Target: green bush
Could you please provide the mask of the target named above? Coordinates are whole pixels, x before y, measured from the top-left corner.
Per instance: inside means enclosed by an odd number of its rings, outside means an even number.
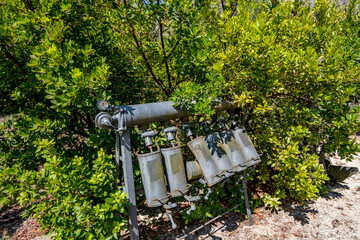
[[[264,200],[266,204],[277,207],[281,200],[289,197],[300,202],[310,199],[315,199],[320,195],[324,181],[328,179],[318,161],[326,154],[333,154],[337,151],[342,158],[352,159],[352,154],[359,151],[359,147],[350,136],[358,130],[358,116],[359,108],[350,108],[347,102],[359,96],[358,82],[359,70],[359,16],[354,11],[357,1],[349,2],[349,7],[345,9],[326,1],[316,1],[314,8],[300,1],[291,1],[269,4],[263,4],[252,1],[237,2],[236,12],[229,3],[224,11],[214,10],[213,22],[209,21],[204,30],[208,36],[216,35],[217,40],[216,56],[213,60],[211,73],[218,81],[211,80],[218,86],[222,85],[234,95],[245,117],[245,125],[262,156],[262,164],[255,174],[262,184],[273,185],[265,189],[272,189]],[[207,92],[209,88],[203,90],[192,83],[187,83],[175,92],[174,101],[184,108],[197,109],[208,109],[204,113],[214,114],[209,109],[209,102],[214,97]],[[189,106],[189,100],[195,96],[195,104]],[[217,31],[212,30],[216,25]]]
[[[113,104],[133,104],[171,99],[187,111],[199,114],[203,120],[214,114],[211,102],[229,94],[234,96],[245,118],[245,125],[262,157],[262,163],[252,178],[252,182],[270,185],[273,190],[264,197],[266,203],[275,208],[284,198],[291,198],[301,202],[318,197],[327,178],[317,160],[324,155],[337,152],[344,158],[358,151],[358,147],[349,136],[357,130],[357,108],[349,108],[346,102],[359,95],[358,80],[359,16],[353,12],[357,1],[352,1],[346,10],[324,1],[318,1],[313,9],[299,1],[261,4],[255,1],[183,1],[177,0],[150,2],[139,1],[89,0],[78,1],[58,0],[4,0],[0,5],[0,88],[2,113],[12,115],[0,128],[0,207],[16,203],[28,206],[28,213],[36,216],[42,225],[56,232],[55,238],[78,239],[117,239],[119,229],[124,228],[127,220],[125,216],[126,196],[115,186],[113,154],[113,136],[109,131],[97,129],[94,125],[94,117],[98,111],[95,107],[97,99],[107,99]],[[201,203],[197,211],[188,220],[217,214],[223,210],[218,200],[229,192],[218,189],[209,203]],[[138,135],[133,134],[132,139],[134,153],[142,148]],[[135,169],[136,185],[140,185],[139,170]]]
[[[111,158],[113,146],[113,141],[108,132],[96,129],[93,118],[97,112],[95,107],[98,99],[116,99],[116,103],[135,103],[144,98],[152,100],[151,91],[144,93],[137,90],[147,85],[142,77],[134,73],[126,53],[120,49],[117,40],[109,31],[109,26],[101,16],[102,12],[97,9],[106,6],[110,3],[71,1],[6,1],[0,6],[1,24],[1,53],[6,59],[1,58],[0,72],[1,84],[8,87],[0,89],[3,98],[2,112],[14,115],[9,120],[1,125],[0,157],[1,161],[0,207],[16,203],[28,206],[28,214],[34,214],[43,226],[55,231],[57,238],[90,239],[118,238],[119,229],[125,227],[127,220],[125,216],[126,196],[115,186],[114,162]],[[130,98],[122,94],[126,90]],[[100,146],[107,150],[102,151]]]
[[[45,226],[56,229],[55,239],[103,239],[107,238],[112,234],[115,239],[119,239],[119,231],[126,229],[126,223],[125,218],[127,202],[126,195],[120,190],[114,191],[114,184],[115,180],[113,176],[114,164],[109,157],[100,149],[97,159],[94,160],[92,166],[87,165],[87,160],[82,157],[75,157],[70,162],[66,159],[54,156],[48,158],[44,168],[40,170],[37,177],[43,181],[36,184],[38,188],[22,192],[19,199],[20,203],[26,203],[41,200],[36,204],[32,205],[29,210],[37,213],[33,216],[38,218],[40,223]],[[36,183],[30,181],[29,184],[33,185]]]
[[[358,16],[353,16],[351,11],[347,11],[325,1],[318,1],[313,9],[297,1],[281,3],[271,8],[265,5],[260,6],[254,22],[249,12],[245,11],[232,19],[224,28],[224,34],[227,42],[231,43],[221,60],[228,71],[232,73],[231,85],[235,92],[246,116],[246,125],[252,134],[263,155],[263,169],[259,170],[259,177],[264,183],[271,182],[275,187],[276,191],[274,196],[280,199],[291,197],[298,201],[318,198],[323,181],[327,179],[318,163],[318,159],[325,154],[332,154],[337,150],[341,157],[351,159],[353,153],[359,150],[354,139],[349,138],[358,128],[358,110],[349,108],[347,102],[359,93],[356,87],[359,72],[357,62],[359,52],[355,49],[359,46],[358,35]]]

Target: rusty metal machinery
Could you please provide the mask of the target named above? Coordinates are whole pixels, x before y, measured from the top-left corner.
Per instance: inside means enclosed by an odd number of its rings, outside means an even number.
[[[219,132],[210,133],[210,128],[206,122],[201,123],[206,136],[194,137],[194,124],[186,123],[182,126],[190,140],[187,144],[197,161],[184,161],[180,145],[175,145],[174,141],[178,128],[168,125],[168,120],[179,119],[185,119],[191,115],[176,107],[173,102],[160,102],[125,106],[109,105],[105,100],[100,100],[97,105],[101,112],[95,117],[95,123],[99,128],[108,129],[114,129],[116,136],[115,152],[118,178],[120,174],[120,149],[124,180],[124,190],[128,195],[130,204],[128,208],[129,218],[129,227],[130,239],[139,239],[134,181],[133,174],[129,128],[136,126],[145,126],[153,122],[167,122],[163,132],[172,146],[153,151],[153,139],[157,133],[144,128],[141,136],[149,149],[148,153],[137,155],[139,163],[147,207],[164,207],[174,229],[177,227],[172,216],[172,209],[177,207],[176,201],[171,204],[170,200],[175,197],[182,197],[189,202],[190,207],[187,211],[188,215],[196,209],[195,203],[201,197],[188,195],[190,187],[189,181],[200,178],[200,182],[208,186],[208,191],[204,199],[207,200],[212,191],[211,187],[225,179],[227,179],[235,174],[242,172],[243,190],[246,208],[250,224],[253,224],[247,195],[246,176],[245,170],[261,161],[255,148],[245,130],[239,126],[233,118],[231,129],[226,127],[223,118],[218,118]],[[233,110],[236,106],[228,102],[224,101],[218,103],[214,110],[218,113],[228,110]]]

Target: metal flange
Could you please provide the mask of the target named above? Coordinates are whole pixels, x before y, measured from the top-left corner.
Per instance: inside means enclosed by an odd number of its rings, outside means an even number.
[[[113,124],[112,123],[112,118],[110,114],[106,112],[100,112],[95,118],[95,122],[96,126],[102,129],[105,129],[114,128]]]

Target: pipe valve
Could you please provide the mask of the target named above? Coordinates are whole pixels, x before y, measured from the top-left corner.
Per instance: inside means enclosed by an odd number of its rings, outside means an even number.
[[[193,135],[194,135],[192,131],[190,130],[194,128],[194,124],[185,123],[182,128],[185,132],[188,137],[192,140],[193,140]]]
[[[172,126],[173,127],[168,127],[163,130],[164,134],[166,134],[167,138],[167,140],[171,142],[171,143],[174,148],[174,144],[173,142],[175,138],[174,135],[178,129],[176,127]]]
[[[152,152],[152,145],[154,144],[151,138],[156,136],[156,133],[153,131],[151,131],[143,130],[143,132],[140,137],[145,139],[145,143],[146,147],[148,147]]]

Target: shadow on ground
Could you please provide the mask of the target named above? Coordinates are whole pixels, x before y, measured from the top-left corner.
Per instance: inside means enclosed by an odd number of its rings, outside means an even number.
[[[343,194],[336,191],[336,190],[340,189],[344,189],[348,190],[350,189],[348,185],[339,183],[332,181],[330,181],[327,185],[329,191],[321,197],[327,200],[335,199],[343,197]]]
[[[181,229],[175,234],[162,236],[158,239],[173,239],[177,238],[181,239],[190,240],[197,239],[216,240],[225,239],[220,236],[222,232],[228,233],[236,230],[242,225],[248,222],[242,214],[233,212],[229,212],[222,217],[207,225],[203,226],[205,224],[194,224],[188,225]],[[193,231],[200,227],[201,227],[198,231]],[[224,234],[227,235],[229,234]]]
[[[21,215],[23,213],[23,209],[20,207],[16,206],[12,206],[10,207],[1,209],[0,212],[0,237],[2,237],[2,239],[6,239],[6,237],[11,237],[21,225],[24,221],[24,220]]]
[[[294,218],[294,220],[300,222],[302,226],[303,225],[308,224],[310,219],[309,214],[316,214],[319,212],[316,210],[312,209],[310,205],[309,204],[313,203],[312,201],[302,205],[288,206],[284,206],[283,210],[286,212],[288,212],[288,215]]]
[[[140,233],[141,239],[158,239],[162,240],[169,239],[183,239],[187,240],[198,239],[217,240],[224,239],[224,238],[220,236],[223,231],[227,236],[228,233],[236,230],[242,225],[247,225],[248,222],[242,214],[234,212],[229,212],[220,218],[207,225],[203,225],[206,223],[190,223],[186,225],[184,222],[177,221],[179,228],[175,230],[171,230],[171,225],[169,221],[159,221],[153,225],[149,225],[142,227],[140,225]],[[129,239],[128,235],[123,239]]]
[[[309,214],[313,215],[318,213],[318,211],[313,209],[310,205],[315,202],[311,201],[310,201],[302,205],[298,205],[294,206],[290,204],[286,206],[283,207],[283,210],[288,213],[288,215],[293,217],[295,221],[301,222],[301,226],[309,223],[309,218],[310,220]],[[329,191],[325,193],[322,197],[323,198],[327,200],[336,199],[343,197],[343,194],[336,191],[338,189],[350,189],[346,184],[342,184],[335,182],[329,182],[327,185]]]

